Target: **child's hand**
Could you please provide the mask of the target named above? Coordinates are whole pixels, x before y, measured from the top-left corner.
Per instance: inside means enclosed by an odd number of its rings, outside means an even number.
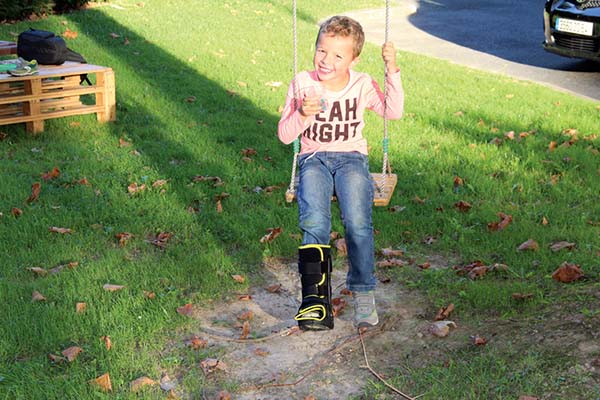
[[[392,74],[396,73],[399,69],[396,63],[396,50],[392,42],[386,42],[382,47],[382,57],[387,69],[388,73]]]
[[[305,96],[299,109],[300,114],[305,117],[309,117],[310,116],[319,114],[322,110],[321,100],[319,96]]]

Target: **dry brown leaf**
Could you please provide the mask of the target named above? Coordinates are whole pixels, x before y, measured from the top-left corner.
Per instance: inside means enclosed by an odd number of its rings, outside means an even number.
[[[338,256],[343,257],[347,255],[347,246],[346,242],[344,238],[341,238],[334,241],[334,245],[337,251]]]
[[[397,250],[395,250],[391,248],[383,248],[385,249],[381,249],[381,255],[384,257],[400,257],[404,255],[404,251],[396,249]]]
[[[223,362],[217,359],[212,358],[208,358],[201,361],[200,365],[204,372],[207,374],[216,370],[220,370],[226,372],[228,368],[226,364]]]
[[[122,137],[120,137],[119,140],[119,147],[128,147],[132,145],[132,143],[124,138]]]
[[[528,240],[521,244],[517,249],[519,251],[530,250],[535,251],[539,249],[539,245],[536,241],[532,239],[528,239]]]
[[[73,231],[69,228],[51,227],[49,229],[50,232],[62,234],[71,234],[72,232]]]
[[[425,262],[421,264],[418,264],[418,267],[422,269],[428,269],[432,266],[431,265],[429,262]]]
[[[533,298],[533,294],[531,293],[524,293],[526,294],[520,293],[514,293],[511,295],[513,299],[518,300],[525,300],[531,298]]]
[[[146,190],[147,188],[148,187],[144,184],[139,185],[135,182],[132,183],[127,187],[129,194],[133,195],[141,192]]]
[[[391,258],[389,259],[388,259],[376,262],[376,267],[383,268],[389,268],[397,266],[400,267],[404,266],[408,263],[400,259],[396,258]]]
[[[184,341],[185,345],[195,350],[196,350],[207,347],[208,341],[200,338],[198,336],[194,335]]]
[[[554,252],[561,251],[559,250],[565,249],[572,250],[575,248],[576,244],[565,241],[559,241],[561,242],[557,242],[550,245],[550,249]]]
[[[496,213],[500,218],[500,222],[496,222],[488,223],[488,229],[491,231],[500,231],[506,228],[512,221],[512,216],[510,215],[505,214],[501,212]]]
[[[87,304],[84,302],[77,302],[76,305],[76,313],[80,314],[84,312],[85,312],[86,308],[87,308]]]
[[[183,306],[178,307],[176,310],[180,315],[189,316],[191,316],[193,313],[193,305],[192,303],[188,303]]]
[[[280,292],[282,288],[282,284],[274,284],[267,287],[266,290],[271,293],[278,293]]]
[[[457,209],[461,212],[468,212],[472,207],[473,206],[469,203],[465,201],[461,200],[461,201],[455,203],[454,206]]]
[[[254,354],[261,357],[265,357],[269,355],[270,353],[269,351],[263,348],[256,348],[254,352]]]
[[[56,274],[62,271],[65,267],[69,269],[73,269],[77,267],[79,264],[79,262],[75,261],[64,264],[62,264],[57,266],[53,268],[48,271],[51,274]]]
[[[473,344],[477,346],[487,345],[487,341],[488,340],[478,335],[471,335],[470,338]]]
[[[126,232],[123,232],[115,234],[115,238],[117,238],[119,242],[119,246],[121,247],[125,246],[125,245],[134,235],[130,233]]]
[[[260,243],[271,242],[281,234],[283,230],[280,226],[276,228],[268,228],[267,231],[268,233],[260,239]]]
[[[119,34],[113,33],[108,34],[114,39],[119,38],[120,36]]]
[[[110,284],[106,284],[102,286],[105,291],[113,292],[121,290],[125,288],[127,286],[121,285]]]
[[[242,332],[240,336],[240,339],[246,339],[250,333],[250,325],[249,321],[246,320],[243,324],[242,327]]]
[[[431,324],[428,329],[429,333],[437,337],[444,337],[448,336],[451,328],[457,328],[456,324],[452,321],[446,320],[438,321]]]
[[[237,319],[241,321],[252,320],[254,316],[254,315],[253,311],[250,310],[246,310],[248,311],[243,312],[237,316]]]
[[[484,265],[480,266],[478,266],[471,269],[468,274],[469,278],[474,280],[478,278],[482,277],[487,273],[488,269],[488,267]]]
[[[74,31],[71,30],[67,27],[65,31],[62,35],[65,39],[76,39],[78,35],[78,32]]]
[[[340,315],[344,309],[347,303],[345,299],[340,297],[337,297],[332,299],[332,306],[333,316],[336,317]]]
[[[247,294],[243,294],[238,296],[238,300],[244,301],[248,301],[252,300],[252,296]]]
[[[217,395],[216,400],[231,400],[231,396],[230,393],[224,390],[222,391],[220,391]]]
[[[216,209],[217,213],[221,213],[223,212],[223,208],[221,199],[218,199],[216,203]]]
[[[103,336],[102,335],[101,339],[104,343],[105,347],[107,350],[111,350],[112,346],[112,342],[110,336],[105,336],[107,335]]]
[[[11,214],[16,217],[20,217],[23,213],[23,211],[21,209],[14,207],[11,210]]]
[[[549,224],[549,222],[547,218],[545,217],[543,217],[541,222],[543,226],[545,226]]]
[[[106,392],[111,392],[112,390],[112,386],[109,374],[107,373],[100,376],[93,380],[89,381],[89,383],[97,387],[103,391]]]
[[[37,267],[26,268],[37,276],[43,276],[48,274],[48,271],[42,268],[38,267]]]
[[[32,302],[45,301],[46,299],[46,297],[41,294],[41,293],[37,291],[33,291],[32,294]]]
[[[42,179],[47,181],[53,179],[57,178],[60,176],[60,172],[58,168],[59,167],[54,167],[52,171],[42,174]]]
[[[169,241],[173,234],[169,232],[159,232],[156,236],[152,237],[150,236],[148,240],[148,242],[157,247],[161,249],[164,249],[168,241]]]
[[[48,354],[48,356],[47,356],[50,361],[54,363],[57,363],[66,361],[66,359],[64,357],[58,356],[54,354]]]
[[[157,296],[156,295],[155,293],[150,291],[145,291],[144,289],[143,293],[144,297],[148,299],[153,299]]]
[[[153,386],[157,384],[158,384],[158,382],[153,380],[146,376],[142,376],[130,382],[130,390],[135,393],[136,392],[140,391],[142,389],[146,386]]]
[[[447,307],[443,307],[439,310],[434,319],[434,321],[437,321],[446,320],[454,310],[455,307],[453,303],[450,303]]]
[[[29,197],[26,200],[27,204],[37,200],[39,197],[41,189],[41,184],[38,182],[32,184],[31,189],[31,193]]]
[[[573,264],[566,262],[564,262],[559,268],[552,273],[552,278],[557,281],[565,283],[569,283],[577,280],[583,277],[582,271],[579,265]]]
[[[256,155],[257,155],[257,151],[255,149],[251,148],[244,148],[246,149],[242,149],[240,152],[243,156],[250,157]]]
[[[233,274],[235,275],[231,275],[232,279],[237,282],[240,283],[244,283],[245,281],[245,277],[242,277],[244,276],[237,274]]]
[[[154,188],[158,188],[163,186],[167,184],[168,182],[169,181],[162,179],[160,179],[156,181],[152,184],[153,189]]]
[[[77,356],[84,350],[80,347],[76,346],[72,346],[62,351],[62,355],[70,362],[71,362],[77,358]]]

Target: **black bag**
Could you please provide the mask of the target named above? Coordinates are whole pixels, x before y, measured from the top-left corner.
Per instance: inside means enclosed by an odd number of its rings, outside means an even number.
[[[67,46],[65,40],[61,37],[57,36],[52,32],[34,29],[30,29],[19,34],[17,42],[17,55],[28,61],[35,60],[40,64],[45,65],[60,65],[67,61],[73,61],[83,63],[87,63],[82,55],[71,50]]]

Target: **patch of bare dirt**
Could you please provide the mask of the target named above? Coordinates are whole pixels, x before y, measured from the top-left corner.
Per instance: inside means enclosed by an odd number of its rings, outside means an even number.
[[[210,309],[197,310],[194,315],[203,329],[197,334],[208,338],[210,346],[222,346],[224,354],[220,359],[227,365],[226,380],[239,383],[239,388],[231,397],[239,400],[296,399],[315,398],[321,400],[345,399],[361,395],[368,380],[376,379],[365,367],[365,362],[359,336],[353,325],[353,310],[351,297],[340,293],[345,286],[346,265],[334,268],[332,276],[333,297],[344,299],[348,303],[336,318],[334,330],[316,332],[295,330],[296,323],[293,318],[300,303],[300,282],[296,263],[271,262],[263,266],[267,284],[250,290],[251,299],[232,302]],[[422,333],[430,323],[423,318],[424,312],[423,299],[397,284],[379,284],[376,293],[377,304],[381,322],[379,326],[366,332],[364,338],[371,368],[385,370],[391,365],[397,366],[407,354],[426,346],[426,339]],[[223,340],[223,338],[238,339],[242,332],[242,322],[237,319],[249,311],[253,317],[250,321],[251,334],[245,342]],[[282,285],[274,291],[272,285]]]

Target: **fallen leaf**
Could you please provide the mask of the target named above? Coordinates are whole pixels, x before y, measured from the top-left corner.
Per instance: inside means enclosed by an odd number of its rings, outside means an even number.
[[[70,30],[68,27],[67,27],[65,31],[62,35],[65,39],[76,39],[78,35],[79,34],[75,31]]]
[[[58,168],[59,167],[54,167],[52,171],[42,174],[42,179],[47,181],[53,179],[57,178],[60,176],[60,172]]]
[[[418,264],[418,267],[424,270],[427,269],[428,269],[432,266],[431,265],[429,262],[425,262],[421,264]]]
[[[121,247],[125,246],[125,245],[134,235],[130,233],[126,232],[123,232],[115,234],[115,238],[117,238],[119,242],[119,246]]]
[[[257,348],[256,350],[255,348],[254,354],[258,356],[265,357],[269,355],[271,353],[267,350],[262,348]]]
[[[114,39],[118,38],[121,36],[115,33],[110,33],[109,35]]]
[[[237,319],[241,321],[253,320],[254,314],[251,310],[246,310],[248,311],[243,312],[237,316]]]
[[[380,253],[381,251],[382,256],[387,257],[400,257],[404,255],[404,251],[396,249],[397,250],[395,250],[391,248],[383,248],[385,249],[381,249]]]
[[[450,303],[447,307],[443,307],[439,310],[434,319],[434,321],[437,321],[446,320],[454,310],[454,306],[455,307],[453,303]]]
[[[557,242],[550,245],[550,249],[554,252],[561,251],[559,250],[565,249],[572,250],[575,248],[576,244],[565,241],[559,241],[561,242]]]
[[[183,306],[178,307],[176,310],[180,315],[189,316],[191,316],[193,313],[193,305],[192,303],[188,303]]]
[[[62,234],[71,234],[72,232],[73,231],[69,228],[50,227],[49,230],[50,232]]]
[[[505,214],[501,212],[496,213],[501,218],[500,222],[496,222],[488,223],[488,229],[491,231],[500,231],[506,228],[512,221],[512,216],[510,215]]]
[[[444,320],[435,322],[429,326],[428,331],[431,334],[437,337],[447,337],[450,331],[450,328],[455,328],[458,326],[452,321]]]
[[[127,188],[128,192],[132,195],[145,191],[147,187],[145,184],[138,185],[136,182],[134,182],[127,186]]]
[[[243,283],[245,282],[245,278],[242,276],[238,274],[233,274],[235,275],[231,275],[232,279],[239,283]]]
[[[175,381],[170,378],[168,374],[165,373],[161,378],[160,381],[160,387],[163,391],[171,393],[173,392],[177,385]]]
[[[243,149],[239,152],[244,156],[250,157],[256,155],[257,155],[257,151],[255,149],[251,148],[247,148]]]
[[[153,299],[157,296],[156,295],[155,293],[150,291],[145,291],[144,289],[143,293],[144,297],[148,299]]]
[[[465,201],[461,200],[461,201],[455,203],[454,206],[457,209],[461,212],[468,212],[472,207],[473,206],[469,203]]]
[[[172,236],[173,234],[169,232],[160,232],[154,237],[150,237],[148,240],[151,244],[163,250],[169,240]]]
[[[584,276],[579,265],[573,264],[567,263],[569,262],[564,262],[559,268],[552,273],[552,278],[557,281],[565,283],[569,283],[577,280]]]
[[[54,354],[48,354],[48,356],[47,356],[50,361],[54,363],[57,363],[66,361],[66,359],[64,357],[58,356]]]
[[[37,267],[26,268],[37,276],[43,276],[48,274],[48,271],[42,268],[38,267]]]
[[[220,391],[217,395],[216,400],[231,400],[231,395],[226,391]]]
[[[190,347],[195,350],[196,350],[207,347],[208,341],[200,338],[195,335],[191,337],[187,339],[186,339],[184,343],[189,347]]]
[[[260,243],[271,242],[281,234],[283,230],[280,226],[276,228],[268,228],[267,231],[268,233],[260,239]]]
[[[227,372],[227,365],[223,362],[217,359],[212,358],[208,358],[201,361],[200,365],[204,372],[207,374],[216,370],[221,370],[225,372]]]
[[[46,297],[41,294],[41,293],[37,291],[33,291],[32,294],[32,302],[45,301],[46,299]]]
[[[397,266],[400,267],[404,266],[408,263],[398,258],[391,258],[389,259],[388,259],[376,262],[376,267],[383,268],[389,268]]]
[[[479,336],[480,335],[471,335],[470,338],[473,344],[479,346],[486,345],[487,343],[487,339],[484,338]]]
[[[221,213],[223,212],[223,208],[221,199],[218,199],[216,203],[216,211],[217,213]]]
[[[83,349],[77,346],[72,346],[62,351],[62,355],[70,362],[71,362],[76,359],[79,354],[83,351]]]
[[[158,382],[153,380],[146,376],[142,376],[130,382],[130,390],[135,393],[136,392],[140,391],[142,389],[146,386],[153,386],[157,384]]]
[[[119,139],[119,147],[128,147],[132,145],[133,144],[129,141],[121,137]]]
[[[344,238],[341,238],[334,241],[334,245],[337,251],[338,256],[343,257],[347,255],[347,247],[346,242]]]
[[[487,273],[488,269],[488,267],[484,265],[480,266],[478,266],[471,269],[468,274],[469,278],[474,280],[478,278],[482,277]]]
[[[280,292],[282,288],[282,284],[274,284],[267,287],[266,290],[271,293],[278,293]]]
[[[517,300],[525,300],[531,298],[533,298],[533,294],[531,293],[524,293],[526,294],[518,293],[514,293],[510,296],[514,299]]]
[[[246,339],[250,333],[250,325],[249,321],[246,320],[242,325],[242,332],[240,336],[240,339]]]
[[[29,197],[26,200],[27,204],[37,200],[39,197],[41,189],[41,184],[38,182],[32,184],[31,189],[31,193]]]
[[[80,314],[84,312],[86,310],[87,304],[84,302],[80,302],[76,303],[76,313]]]
[[[107,373],[100,376],[93,380],[89,381],[89,383],[95,386],[96,386],[105,392],[111,392],[112,390],[112,386],[109,374]]]
[[[127,286],[120,285],[110,284],[106,284],[102,286],[105,291],[113,292],[121,290]]]
[[[11,210],[11,214],[16,217],[20,217],[23,213],[23,211],[21,209],[14,207]]]
[[[75,261],[64,264],[62,264],[57,266],[53,268],[48,271],[51,274],[56,274],[60,272],[66,267],[69,269],[73,269],[79,265],[79,262]]]
[[[517,249],[519,251],[530,250],[535,251],[539,249],[539,245],[536,241],[532,239],[528,239],[528,240],[521,244]]]
[[[112,346],[112,342],[110,336],[102,336],[101,339],[104,343],[105,347],[107,350],[111,350]]]
[[[332,306],[333,316],[336,317],[340,315],[344,309],[347,303],[345,299],[340,297],[336,297],[331,300],[332,304]]]

